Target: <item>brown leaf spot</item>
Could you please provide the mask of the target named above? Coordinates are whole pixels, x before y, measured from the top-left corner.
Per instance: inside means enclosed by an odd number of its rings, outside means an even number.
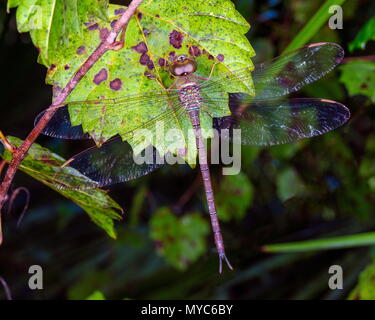
[[[152,70],[154,68],[154,64],[153,62],[150,58],[146,53],[143,53],[140,58],[140,64],[143,65],[147,66],[149,70]]]
[[[55,97],[59,95],[62,90],[63,89],[59,86],[53,86],[53,97]]]
[[[197,57],[201,55],[201,50],[196,46],[191,46],[189,49],[189,54],[192,56]]]
[[[154,69],[154,64],[152,60],[150,60],[147,64],[148,69],[150,70]]]
[[[115,79],[110,82],[110,88],[115,91],[117,91],[121,89],[122,85],[122,81],[118,78]]]
[[[70,66],[66,64],[64,67],[65,70],[69,70],[70,68]]]
[[[101,30],[100,28],[100,35],[99,33],[100,38],[102,41],[105,40],[109,32],[110,31],[106,28],[102,28]]]
[[[176,57],[176,55],[174,51],[173,51],[169,53],[169,59],[170,61],[174,61]]]
[[[102,68],[94,77],[93,82],[97,85],[98,85],[104,81],[107,80],[108,77],[108,73],[106,69],[104,68]]]
[[[98,23],[96,23],[91,25],[87,28],[91,31],[96,30],[100,27],[99,26]]]
[[[210,60],[214,60],[214,57],[211,55],[209,55],[208,58]]]
[[[363,89],[368,89],[368,85],[364,83],[362,84],[361,84],[360,88]]]
[[[223,62],[224,60],[224,55],[222,54],[218,54],[220,55],[216,55],[218,56],[216,57],[219,62]]]
[[[147,37],[151,32],[146,28],[144,28],[143,31],[144,35]]]
[[[112,29],[118,20],[116,19],[110,22],[112,23],[110,24]]]
[[[116,9],[114,12],[115,15],[119,15],[123,13],[124,13],[125,9],[123,8],[119,8],[121,9]]]
[[[51,64],[51,67],[50,65],[49,71],[54,71],[52,70],[56,69],[56,65],[55,64]]]
[[[86,50],[85,46],[81,46],[77,49],[76,53],[79,55],[81,55],[85,53],[86,51]]]
[[[160,67],[164,67],[168,65],[168,64],[166,60],[162,58],[159,58],[158,61]]]
[[[148,71],[145,71],[144,74],[144,76],[150,79],[156,79],[156,78],[155,74],[152,73]]]
[[[143,42],[138,43],[136,46],[134,46],[130,48],[141,54],[143,54],[147,52],[148,50],[147,45]]]
[[[141,20],[143,16],[142,13],[138,13],[137,18],[138,16],[139,22]]]
[[[173,30],[169,35],[169,41],[172,46],[177,49],[179,49],[182,47],[182,43],[184,38],[184,35],[181,33],[175,30]]]
[[[143,53],[140,57],[140,60],[139,61],[141,65],[147,65],[150,60],[150,58],[147,53]]]

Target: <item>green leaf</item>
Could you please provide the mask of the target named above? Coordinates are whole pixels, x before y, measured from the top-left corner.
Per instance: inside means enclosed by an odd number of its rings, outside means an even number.
[[[279,197],[283,202],[287,200],[303,193],[305,188],[303,183],[296,171],[292,168],[287,168],[277,175],[277,193]]]
[[[355,288],[353,289],[348,298],[350,300],[375,300],[375,262],[372,262],[371,264],[366,267],[364,271],[360,274],[358,283],[357,284]]]
[[[375,40],[375,16],[368,21],[356,36],[354,40],[349,44],[349,49],[352,53],[355,49],[360,49],[364,50],[366,47],[367,42],[371,40]]]
[[[156,243],[159,253],[164,256],[167,261],[176,268],[181,270],[185,270],[189,264],[197,260],[206,250],[206,243],[205,238],[209,232],[209,225],[207,221],[197,213],[189,213],[178,219],[169,208],[163,207],[158,210],[151,219],[150,226],[151,230],[150,231],[151,237]]]
[[[105,296],[104,295],[101,291],[95,291],[87,297],[86,300],[106,300]]]
[[[124,140],[129,139],[128,131],[137,128],[144,123],[154,118],[171,107],[166,90],[174,81],[164,65],[160,65],[160,59],[168,60],[172,55],[193,54],[198,64],[196,75],[207,78],[214,64],[213,77],[245,68],[252,70],[253,66],[251,58],[255,54],[245,35],[249,29],[249,23],[236,11],[232,2],[228,0],[190,0],[187,4],[186,0],[145,0],[139,8],[138,14],[132,17],[126,30],[124,48],[118,51],[108,51],[89,71],[76,87],[69,97],[69,101],[78,101],[117,98],[157,90],[165,90],[166,94],[160,101],[150,101],[148,105],[131,105],[123,107],[111,108],[75,106],[69,108],[72,124],[77,125],[82,124],[84,131],[89,133],[98,144],[119,133]],[[112,24],[126,8],[115,5],[108,5],[108,21],[92,16],[82,17],[81,21],[84,25],[80,36],[76,33],[69,33],[69,43],[59,42],[58,50],[53,49],[44,63],[48,67],[47,82],[55,87],[56,92],[63,88],[71,77],[99,44],[101,40],[111,28]],[[171,116],[171,121],[165,122],[164,133],[171,129],[181,129],[183,134],[178,143],[168,140],[164,134],[159,134],[158,127],[148,128],[154,136],[163,138],[153,142],[162,156],[167,150],[176,153],[190,142],[191,137],[188,133],[192,128],[188,115],[183,115],[182,122],[175,116]],[[201,122],[204,138],[212,137],[212,118],[202,111]],[[254,93],[252,79],[238,81],[237,91]],[[144,148],[144,140],[132,138],[129,142],[137,153]],[[196,145],[189,143],[189,154],[185,157],[191,164],[196,158]],[[221,105],[215,116],[224,116],[229,114],[229,108]],[[222,97],[228,98],[226,92],[233,92],[233,87],[222,87]],[[51,33],[58,27],[52,24]]]
[[[107,19],[106,13],[107,13],[108,0],[71,0],[67,1],[55,0],[8,0],[8,8],[17,7],[16,20],[17,18],[17,27],[19,32],[30,32],[31,37],[34,44],[39,49],[39,56],[38,61],[48,67],[49,67],[61,48],[73,45],[77,39],[84,41],[83,35],[84,23],[89,23],[91,19]]]
[[[368,233],[364,233],[344,236],[331,238],[311,240],[278,244],[265,245],[262,248],[263,251],[272,253],[279,252],[301,252],[321,250],[334,249],[348,248],[352,247],[374,245],[375,243],[375,232],[370,232]]]
[[[61,166],[66,160],[37,144],[33,144],[26,157],[21,163],[19,169],[27,174],[58,192],[78,205],[90,216],[91,220],[101,228],[107,232],[110,237],[116,238],[116,233],[113,220],[120,220],[121,218],[117,211],[122,212],[121,207],[104,191],[99,189],[85,190],[77,190],[61,189],[61,186],[67,186],[75,180],[84,182],[87,178],[72,168],[68,167],[61,168]],[[18,147],[22,144],[22,140],[15,137],[6,137],[13,146]],[[11,161],[11,154],[6,150],[0,154],[6,161]]]
[[[228,221],[232,219],[241,220],[245,215],[247,210],[251,204],[253,200],[253,187],[250,181],[246,175],[242,173],[235,175],[230,175],[224,176],[216,193],[216,199],[218,215],[220,219],[224,221]]]
[[[340,81],[344,84],[348,91],[350,96],[361,94],[368,96],[372,103],[375,103],[375,63],[366,61],[357,60],[353,60],[339,67],[342,73],[340,79]]]
[[[334,5],[342,5],[346,0],[326,0],[325,2],[308,22],[301,30],[284,51],[284,52],[288,52],[296,49],[308,43],[311,38],[317,33],[324,24],[328,21],[332,14],[329,12],[329,8]]]

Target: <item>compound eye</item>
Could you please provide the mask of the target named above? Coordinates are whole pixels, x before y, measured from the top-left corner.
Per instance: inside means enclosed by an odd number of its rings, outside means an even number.
[[[178,62],[184,62],[186,60],[186,56],[182,55],[177,58]]]

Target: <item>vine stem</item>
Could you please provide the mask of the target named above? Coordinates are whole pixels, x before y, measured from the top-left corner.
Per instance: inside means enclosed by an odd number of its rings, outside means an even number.
[[[119,50],[119,43],[115,41],[119,33],[126,28],[131,18],[135,13],[138,7],[144,0],[133,0],[126,10],[114,25],[106,37],[81,66],[75,74],[71,78],[67,84],[57,96],[33,129],[29,134],[20,147],[14,150],[12,154],[12,158],[0,187],[0,214],[4,204],[7,199],[7,194],[16,172],[21,162],[25,157],[29,149],[56,112],[58,106],[62,104],[83,77],[100,58],[109,50]]]

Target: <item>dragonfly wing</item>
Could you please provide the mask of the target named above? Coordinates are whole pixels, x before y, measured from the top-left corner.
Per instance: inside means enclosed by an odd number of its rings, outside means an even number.
[[[255,90],[255,97],[251,98],[255,101],[260,100],[268,100],[284,96],[299,90],[304,86],[318,80],[334,69],[342,60],[344,56],[344,51],[339,45],[332,43],[317,43],[308,45],[274,59],[269,62],[256,65],[252,73],[248,68],[229,73],[222,76],[202,83],[201,88],[202,92],[209,96],[216,92],[220,93],[220,88],[224,87],[235,87],[238,81],[253,79]],[[240,91],[230,91],[235,93]]]
[[[214,118],[214,128],[219,130],[220,136],[238,143],[238,141],[233,135],[235,131],[232,129],[240,129],[241,137],[241,144],[248,145],[267,146],[288,143],[322,134],[337,128],[345,123],[350,117],[350,112],[345,106],[337,102],[323,99],[294,99],[282,101],[263,101],[258,103],[254,102],[247,104],[237,95],[231,96],[230,107],[232,112],[231,116],[220,118]]]
[[[163,166],[165,159],[160,157],[156,149],[151,146],[145,149],[143,153],[136,157],[133,156],[133,151],[130,145],[126,142],[122,141],[119,136],[105,143],[100,147],[95,146],[86,150],[72,158],[67,162],[70,167],[79,172],[79,176],[83,175],[86,179],[81,179],[73,180],[66,186],[62,186],[62,188],[71,189],[89,189],[106,186],[138,178],[147,174]]]
[[[168,121],[167,117],[180,107],[177,90],[160,90],[147,92],[139,95],[132,95],[114,99],[108,99],[81,101],[71,102],[57,110],[55,114],[42,133],[52,137],[68,139],[87,139],[93,136],[96,140],[100,141],[103,136],[104,141],[109,137],[115,136],[118,132],[123,136],[145,126],[150,126],[152,122],[162,119]],[[94,129],[83,128],[80,124],[75,126],[75,123],[83,123]],[[43,112],[35,119],[35,125],[39,120],[44,112]]]
[[[67,106],[65,106],[57,109],[54,115],[43,130],[42,133],[43,134],[51,137],[63,139],[89,139],[91,138],[89,134],[84,132],[81,125],[73,126],[70,121],[70,118]],[[46,111],[42,111],[36,118],[34,122],[34,126],[37,124]]]

